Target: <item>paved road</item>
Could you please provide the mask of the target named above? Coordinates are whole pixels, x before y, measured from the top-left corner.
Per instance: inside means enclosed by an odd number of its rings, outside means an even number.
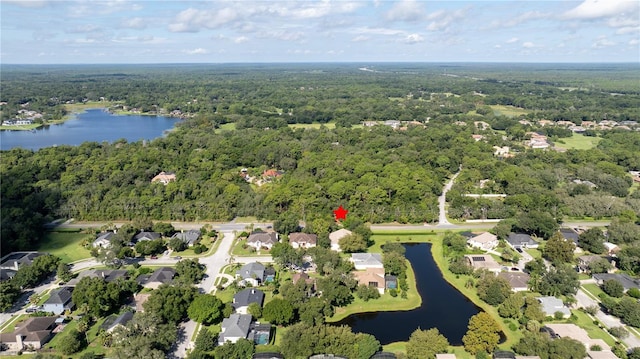
[[[596,314],[596,318],[607,328],[623,326],[627,327],[621,322],[619,318],[605,313],[599,309]],[[591,297],[580,287],[575,297],[577,301],[577,307],[583,307],[596,306],[600,308],[600,303],[596,300]],[[640,339],[631,333],[630,333],[628,337],[621,340],[628,348],[640,347]]]
[[[253,228],[266,228],[272,226],[273,224],[269,222],[245,223],[237,223],[233,221],[228,223],[210,222],[170,222],[175,229],[180,230],[187,230],[196,229],[198,230],[205,225],[210,225],[212,229],[223,231],[242,231],[247,230],[248,226],[253,225]],[[89,221],[79,221],[69,220],[54,227],[57,228],[100,228],[111,222],[117,228],[128,222]]]
[[[451,189],[455,180],[460,173],[459,171],[453,175],[451,179],[446,183],[444,187],[441,195],[438,199],[439,203],[439,221],[438,226],[452,225],[447,219],[446,212],[446,196],[447,192]]]

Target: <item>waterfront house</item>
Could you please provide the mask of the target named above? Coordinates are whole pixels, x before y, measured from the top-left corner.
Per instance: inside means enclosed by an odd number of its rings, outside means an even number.
[[[484,250],[491,250],[498,246],[498,241],[497,236],[488,232],[484,232],[467,240],[467,244],[472,247],[477,248]]]

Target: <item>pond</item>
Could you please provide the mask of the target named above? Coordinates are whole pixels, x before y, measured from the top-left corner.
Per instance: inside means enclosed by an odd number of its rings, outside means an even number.
[[[123,138],[130,142],[146,139],[148,140],[161,137],[165,131],[174,127],[180,119],[157,116],[125,115],[114,115],[102,109],[90,109],[61,124],[45,126],[32,131],[0,131],[0,150],[9,150],[15,147],[21,147],[26,149],[37,150],[41,148],[59,145],[79,145],[85,141],[98,142],[113,142]]]
[[[360,332],[372,334],[384,345],[394,342],[408,340],[412,332],[419,328],[426,330],[435,327],[448,339],[451,345],[461,345],[470,317],[478,313],[480,309],[446,281],[443,277],[432,256],[430,243],[413,243],[404,245],[406,249],[406,258],[410,261],[416,276],[417,288],[422,300],[422,305],[417,309],[406,311],[363,313],[353,314],[342,320],[332,324],[341,325],[349,325],[354,332]]]

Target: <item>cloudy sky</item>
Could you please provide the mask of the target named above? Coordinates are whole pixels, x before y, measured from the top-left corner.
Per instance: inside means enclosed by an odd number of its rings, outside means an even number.
[[[376,62],[380,61],[429,62],[640,62],[640,0],[479,1],[371,0],[364,1],[328,0],[274,1],[225,0],[209,1],[121,0],[102,1],[88,0],[71,1],[50,0],[0,0],[1,28],[0,63],[38,63],[64,64],[73,63],[197,63],[250,62]]]

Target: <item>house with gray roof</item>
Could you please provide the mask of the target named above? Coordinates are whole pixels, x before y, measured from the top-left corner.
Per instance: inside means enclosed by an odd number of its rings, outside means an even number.
[[[129,274],[127,270],[111,270],[107,269],[103,270],[92,269],[94,270],[88,270],[81,272],[78,276],[67,283],[67,285],[71,286],[75,286],[79,281],[86,277],[95,278],[99,278],[103,279],[106,283],[117,281],[115,280],[121,279],[125,280],[129,278]]]
[[[48,254],[41,252],[13,252],[5,256],[4,256],[0,262],[0,269],[11,269],[16,271],[24,266],[31,265],[36,258],[43,255]]]
[[[226,342],[236,343],[239,339],[246,338],[248,336],[252,319],[252,316],[248,314],[244,314],[234,313],[228,318],[223,319],[221,326],[221,332],[218,337],[219,345],[223,345]]]
[[[274,244],[278,242],[278,237],[277,233],[273,232],[254,232],[249,235],[246,241],[247,245],[253,247],[257,250],[264,248],[270,249]]]
[[[59,315],[63,313],[67,310],[71,311],[75,306],[72,300],[72,295],[73,287],[66,286],[56,289],[52,290],[49,298],[43,305],[43,311],[52,313],[56,315]]]
[[[159,239],[161,238],[161,234],[156,232],[152,232],[142,231],[140,233],[136,234],[133,238],[133,242],[136,243],[140,241],[150,241],[154,240]]]
[[[560,230],[559,230],[561,234],[565,240],[572,241],[577,247],[579,240],[579,235],[576,231],[571,228],[560,228]]]
[[[201,232],[197,230],[189,230],[185,232],[180,232],[174,233],[171,239],[175,238],[179,238],[180,239],[191,248],[194,245],[199,241],[201,236]]]
[[[568,309],[560,299],[552,296],[546,296],[544,297],[537,297],[536,299],[541,303],[542,309],[545,315],[553,317],[557,311],[563,313],[563,318],[568,318],[571,314],[570,310]]]
[[[261,284],[264,280],[265,274],[265,267],[263,264],[254,262],[243,265],[236,273],[236,277],[254,286]]]
[[[592,276],[600,286],[606,281],[609,280],[615,280],[621,283],[623,287],[625,292],[632,288],[636,288],[640,289],[640,279],[631,277],[625,274],[615,273],[599,273]]]
[[[526,273],[517,271],[501,271],[497,276],[503,278],[508,281],[512,291],[516,292],[528,290],[528,282],[530,279],[530,275]]]
[[[134,313],[130,311],[128,311],[118,315],[112,315],[105,320],[101,327],[104,330],[109,333],[113,332],[117,327],[121,326],[125,326],[133,317]]]
[[[111,246],[111,241],[115,234],[114,232],[103,232],[98,235],[94,241],[93,240],[92,246],[95,247],[107,248]]]
[[[538,244],[530,235],[523,233],[510,233],[506,241],[514,248],[518,248],[522,249],[529,248],[538,248]]]
[[[43,345],[49,341],[52,336],[53,329],[57,326],[56,324],[57,316],[50,316],[46,317],[35,317],[29,318],[16,326],[14,332],[0,334],[0,344],[5,345],[9,351],[21,351],[28,347],[36,350],[41,349]]]
[[[175,269],[170,267],[162,267],[157,269],[149,275],[142,275],[136,279],[139,284],[146,288],[153,289],[157,289],[160,285],[165,284],[171,283],[176,274]]]
[[[379,253],[352,253],[350,260],[353,263],[356,270],[365,270],[368,268],[384,268],[382,260],[382,255]]]
[[[261,308],[263,305],[265,295],[261,290],[253,288],[247,288],[236,293],[233,298],[232,307],[235,309],[236,313],[243,314],[247,314],[248,306],[252,303],[257,303]]]

